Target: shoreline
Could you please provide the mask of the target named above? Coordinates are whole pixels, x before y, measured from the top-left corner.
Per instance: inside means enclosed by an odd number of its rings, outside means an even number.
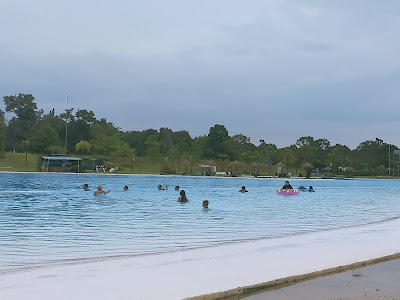
[[[211,300],[226,299],[228,300],[236,296],[240,297],[236,299],[242,299],[253,295],[257,295],[266,292],[283,288],[308,281],[329,276],[370,266],[382,263],[396,260],[400,260],[400,252],[398,252],[393,254],[364,261],[355,262],[347,265],[343,265],[309,273],[281,278],[248,286],[239,287],[225,291],[185,298],[182,300]]]
[[[0,299],[5,300],[19,300],[26,299],[26,295],[31,295],[30,299],[35,300],[72,299],[76,300],[123,299],[161,299],[165,300],[188,299],[217,299],[223,296],[228,296],[227,292],[261,291],[268,285],[275,286],[279,284],[298,283],[301,277],[309,279],[345,270],[344,266],[351,268],[361,267],[373,262],[377,262],[387,259],[400,257],[400,246],[392,242],[400,238],[400,219],[388,222],[355,228],[314,233],[306,236],[295,236],[272,240],[265,240],[184,251],[184,252],[87,263],[75,265],[63,265],[0,276]]]

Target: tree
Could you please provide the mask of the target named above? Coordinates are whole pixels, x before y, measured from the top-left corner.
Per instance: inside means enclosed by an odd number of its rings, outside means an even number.
[[[212,127],[211,127],[209,131],[208,138],[209,138],[208,143],[213,152],[213,158],[217,158],[219,154],[223,154],[226,153],[225,148],[223,142],[227,140],[228,140],[229,136],[227,129],[222,125],[217,124]]]
[[[5,142],[6,134],[5,136],[6,127],[4,115],[4,113],[0,108],[0,156],[1,158],[4,153],[5,146]]]
[[[59,136],[56,130],[49,125],[47,124],[41,127],[34,138],[32,144],[32,149],[37,153],[43,153],[47,150],[52,149],[50,147],[60,146],[60,141]]]
[[[89,153],[91,148],[91,144],[88,141],[82,140],[80,142],[76,144],[75,148],[76,148],[77,153],[79,153],[79,151],[84,152],[85,149],[87,153]]]
[[[68,125],[68,147],[72,152],[74,149],[75,145],[81,141],[86,141],[90,140],[91,127],[90,126],[87,122],[82,119],[79,119],[72,122]]]
[[[299,152],[303,159],[303,162],[310,161],[312,158],[314,154],[314,138],[310,136],[305,136],[307,137],[303,137],[299,138],[296,142],[296,145],[299,150]]]
[[[3,96],[5,107],[6,112],[12,112],[16,115],[18,119],[25,121],[32,122],[37,122],[41,115],[42,111],[37,111],[37,105],[34,101],[34,97],[30,94],[21,94],[21,93],[17,96]]]
[[[93,124],[96,120],[95,115],[93,112],[94,111],[89,110],[89,111],[84,109],[82,110],[78,109],[76,113],[75,112],[75,116],[78,120],[82,120],[89,124]]]

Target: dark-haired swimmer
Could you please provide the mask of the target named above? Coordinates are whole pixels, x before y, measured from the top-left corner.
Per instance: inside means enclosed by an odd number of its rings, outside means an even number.
[[[289,183],[289,181],[286,181],[284,187],[283,185],[282,189],[293,189],[293,188]]]
[[[186,197],[185,192],[186,191],[182,190],[180,192],[180,197],[178,197],[177,202],[189,202],[189,199]]]
[[[242,186],[241,190],[239,190],[239,192],[244,193],[248,192],[245,187],[246,186]]]
[[[126,191],[128,190],[128,186],[124,186],[123,190]]]
[[[82,187],[85,191],[89,191],[89,187],[88,184],[84,184]]]
[[[202,203],[203,208],[206,209],[210,209],[208,208],[209,202],[208,200],[204,200]]]

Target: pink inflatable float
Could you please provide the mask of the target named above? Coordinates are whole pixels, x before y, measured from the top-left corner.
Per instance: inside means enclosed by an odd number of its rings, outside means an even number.
[[[300,190],[296,189],[279,189],[275,192],[277,192],[277,194],[282,195],[298,195],[300,192]]]

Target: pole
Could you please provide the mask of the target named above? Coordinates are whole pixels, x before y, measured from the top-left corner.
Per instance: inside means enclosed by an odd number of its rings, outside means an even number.
[[[65,147],[64,152],[66,153],[64,153],[66,156],[67,152],[67,144],[68,128],[68,94],[69,84],[67,84],[66,99],[66,118],[65,123],[66,121],[65,128]]]
[[[389,177],[390,175],[390,142],[389,144]]]

